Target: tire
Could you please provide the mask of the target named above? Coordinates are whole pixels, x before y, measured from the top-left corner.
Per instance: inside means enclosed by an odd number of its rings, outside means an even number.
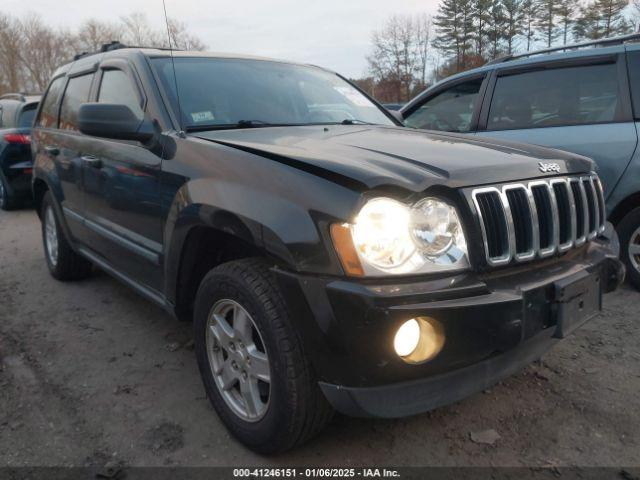
[[[629,212],[618,224],[616,228],[619,236],[620,244],[621,259],[625,265],[627,270],[627,277],[629,281],[636,289],[640,290],[640,207]]]
[[[301,340],[288,314],[282,295],[268,266],[263,260],[254,258],[230,262],[216,267],[205,276],[197,293],[194,312],[195,350],[200,371],[208,397],[222,421],[233,435],[246,446],[256,452],[266,454],[281,452],[303,443],[319,432],[332,417],[333,411],[321,392],[307,357],[304,353]],[[242,395],[242,388],[259,393],[259,399],[248,403]],[[228,322],[225,329],[220,327],[221,323],[212,316],[215,311]],[[269,385],[259,380],[265,370],[269,375]],[[253,362],[243,362],[241,349]],[[230,369],[236,357],[238,361],[237,370]],[[247,315],[253,332],[248,336]],[[232,372],[214,375],[214,367],[223,372]],[[246,385],[256,380],[253,390]],[[249,403],[253,403],[258,407],[249,410]],[[223,388],[224,381],[232,387]],[[239,320],[232,321],[242,316],[242,328]],[[234,325],[237,330],[227,330]],[[264,359],[257,363],[256,358]],[[266,357],[266,368],[263,362]]]
[[[0,172],[0,209],[5,211],[9,211],[14,209],[16,205],[14,199],[9,196],[8,187],[4,177]]]
[[[60,225],[60,222],[53,202],[53,198],[50,192],[46,192],[43,198],[41,210],[42,234],[44,253],[48,268],[52,276],[58,280],[63,281],[79,280],[87,277],[91,274],[92,268],[92,264],[73,250],[70,245]]]

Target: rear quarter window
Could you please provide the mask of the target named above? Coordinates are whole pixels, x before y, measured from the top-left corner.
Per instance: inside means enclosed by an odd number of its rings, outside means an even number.
[[[60,98],[65,82],[65,77],[59,77],[51,83],[42,101],[42,107],[36,124],[40,127],[47,128],[54,128],[57,126],[58,118],[58,107]]]
[[[615,122],[620,105],[619,84],[616,63],[559,68],[498,76],[491,104],[487,126],[487,130],[507,130],[605,123]]]
[[[31,127],[33,124],[35,116],[37,109],[37,105],[30,105],[22,109],[18,118],[17,127],[20,128],[24,128]]]

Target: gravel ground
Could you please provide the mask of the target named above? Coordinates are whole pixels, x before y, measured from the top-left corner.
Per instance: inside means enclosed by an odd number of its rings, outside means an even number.
[[[401,420],[377,421],[337,417],[317,439],[293,452],[273,458],[258,457],[230,437],[208,403],[199,377],[191,342],[191,326],[175,320],[105,274],[98,273],[86,281],[63,284],[49,277],[43,257],[38,219],[33,211],[0,212],[0,466],[168,465],[334,465],[347,466],[374,465],[521,466],[640,466],[640,294],[627,287],[605,297],[605,312],[562,343],[538,363],[489,390],[427,414]]]

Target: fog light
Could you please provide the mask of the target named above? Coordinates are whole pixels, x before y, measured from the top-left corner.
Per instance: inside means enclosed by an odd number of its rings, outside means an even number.
[[[427,317],[420,317],[406,321],[402,324],[396,333],[394,340],[394,348],[396,353],[407,363],[421,363],[429,360],[435,357],[441,351],[444,344],[445,337],[443,327],[437,320]]]
[[[394,343],[394,347],[397,354],[402,357],[410,355],[416,348],[420,340],[420,325],[414,318],[405,322],[398,330],[395,336]]]

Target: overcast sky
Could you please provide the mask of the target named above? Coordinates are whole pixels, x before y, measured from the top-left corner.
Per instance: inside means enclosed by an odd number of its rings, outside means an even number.
[[[312,63],[333,69],[348,76],[359,77],[366,72],[365,56],[369,53],[371,32],[382,25],[387,17],[393,14],[434,13],[437,8],[438,0],[240,0],[232,1],[200,0],[167,0],[168,15],[184,22],[208,45],[210,50],[261,55]],[[51,26],[76,27],[85,19],[92,18],[116,21],[119,16],[138,11],[144,12],[152,24],[158,28],[162,27],[162,0],[2,0],[1,11],[21,16],[30,12],[39,13]]]

